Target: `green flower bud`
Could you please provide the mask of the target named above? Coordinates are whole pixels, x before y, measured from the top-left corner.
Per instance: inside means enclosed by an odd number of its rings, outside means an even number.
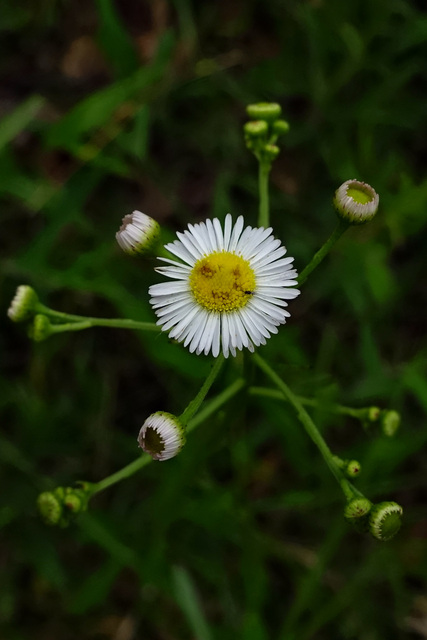
[[[53,491],[43,493],[38,497],[37,504],[39,512],[46,524],[64,527],[68,526],[74,519],[76,515],[87,510],[89,500],[93,492],[94,485],[86,482],[78,482],[75,487],[56,487]]]
[[[349,501],[344,510],[344,515],[346,519],[351,520],[357,520],[367,515],[370,511],[372,507],[372,503],[366,498],[355,498]]]
[[[369,422],[375,422],[379,419],[381,412],[380,408],[378,407],[373,406],[368,409],[367,416],[367,418]]]
[[[55,492],[45,492],[38,495],[37,504],[38,510],[44,522],[49,525],[60,525],[63,513],[62,501],[58,497]]]
[[[346,505],[344,511],[344,515],[346,519],[355,529],[361,533],[366,533],[369,529],[369,514],[372,504],[367,498],[355,498]]]
[[[35,313],[38,302],[38,298],[36,293],[33,288],[27,285],[20,285],[17,289],[14,297],[11,303],[7,313],[10,319],[15,322],[21,322],[29,319]]]
[[[372,535],[379,540],[383,541],[387,541],[394,537],[401,527],[401,521],[403,510],[401,506],[394,502],[383,502],[373,506],[370,513],[369,522],[369,529]]]
[[[155,460],[162,461],[169,459],[177,455],[185,444],[185,430],[184,426],[177,417],[169,413],[159,411],[149,416],[141,428],[138,438],[139,446]]]
[[[361,466],[359,462],[355,460],[344,460],[337,456],[333,456],[333,459],[336,465],[344,472],[346,476],[353,478],[360,474]]]
[[[160,243],[160,226],[154,219],[139,211],[133,211],[133,213],[125,216],[122,221],[122,225],[116,235],[116,239],[119,245],[124,252],[133,256],[147,254],[155,254]]]
[[[77,513],[83,510],[85,510],[87,501],[84,500],[84,497],[75,492],[72,491],[68,492],[63,501],[64,507],[65,508],[74,513]]]
[[[334,200],[334,205],[339,216],[350,224],[354,225],[363,224],[371,220],[375,215],[378,209],[379,201],[379,197],[373,188],[366,183],[355,180],[348,180],[342,184],[335,193]]]
[[[283,135],[289,132],[290,126],[288,122],[284,120],[280,119],[281,120],[277,120],[273,123],[272,128],[273,132],[277,135]]]
[[[244,126],[244,132],[247,137],[251,139],[254,138],[259,138],[267,135],[268,131],[268,126],[266,122],[262,120],[247,122]]]
[[[268,122],[273,122],[279,118],[281,114],[282,110],[279,104],[275,103],[268,103],[264,102],[264,103],[251,104],[246,107],[246,111],[249,117],[253,120],[264,120]]]
[[[392,438],[400,427],[401,417],[397,411],[393,410],[387,410],[382,413],[381,418],[381,425],[382,431],[385,435]]]
[[[48,317],[42,314],[38,314],[34,316],[33,322],[30,326],[28,330],[28,334],[31,339],[37,342],[43,341],[48,338],[52,333],[52,326]]]
[[[264,159],[270,162],[272,162],[276,159],[280,152],[280,150],[278,146],[273,144],[268,144],[263,147],[261,152]]]
[[[352,461],[348,461],[345,467],[345,472],[347,476],[353,478],[359,475],[361,470],[361,466],[359,462],[354,460],[350,460]]]

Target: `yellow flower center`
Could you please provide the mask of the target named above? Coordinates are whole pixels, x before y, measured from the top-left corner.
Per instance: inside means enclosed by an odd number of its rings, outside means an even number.
[[[248,261],[239,256],[232,253],[223,251],[224,252],[215,252],[198,260],[194,266],[189,279],[192,292],[197,302],[209,311],[224,312],[230,312],[245,306],[254,292],[256,285],[255,274]]]

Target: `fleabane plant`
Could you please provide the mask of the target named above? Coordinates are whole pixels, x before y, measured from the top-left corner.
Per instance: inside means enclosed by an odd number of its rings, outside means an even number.
[[[58,311],[43,305],[31,287],[20,285],[7,314],[15,322],[27,322],[30,339],[40,341],[61,332],[82,330],[100,326],[163,333],[192,353],[212,359],[212,367],[204,383],[181,413],[171,414],[162,408],[142,420],[135,446],[139,446],[144,453],[112,475],[97,482],[81,482],[74,486],[60,487],[39,496],[38,507],[45,523],[66,527],[81,511],[87,510],[91,496],[140,471],[152,461],[169,463],[176,455],[186,455],[184,446],[188,435],[238,394],[268,399],[272,402],[286,402],[318,449],[343,494],[345,519],[359,532],[368,532],[377,540],[389,540],[400,529],[402,507],[394,502],[373,503],[353,484],[363,470],[359,460],[342,458],[330,449],[309,412],[309,407],[316,407],[317,399],[299,396],[262,356],[260,347],[291,317],[287,306],[300,295],[302,286],[349,227],[369,222],[377,213],[380,198],[371,186],[359,179],[348,180],[336,189],[333,201],[338,217],[336,228],[299,274],[281,239],[276,237],[270,224],[268,181],[272,164],[280,152],[280,139],[289,131],[289,124],[281,118],[281,107],[276,103],[257,103],[246,108],[250,120],[244,126],[245,145],[258,161],[259,203],[257,223],[225,211],[223,217],[192,224],[176,234],[176,239],[162,246],[160,225],[149,215],[136,210],[125,215],[116,236],[117,243],[124,252],[136,258],[143,256],[157,257],[161,264],[154,269],[163,280],[152,284],[147,293],[153,312],[153,322],[79,316]],[[395,437],[401,418],[395,409],[372,406],[356,408],[335,404],[327,406],[330,412],[351,417],[367,431],[381,433],[386,437]],[[235,379],[221,389],[204,402],[226,359],[230,366],[241,350],[248,350],[252,363],[271,386],[255,386],[246,379],[247,358],[241,359]]]

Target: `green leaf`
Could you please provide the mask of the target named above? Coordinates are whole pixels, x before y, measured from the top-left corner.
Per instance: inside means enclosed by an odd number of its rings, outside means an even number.
[[[74,147],[78,139],[94,130],[102,127],[110,120],[116,110],[126,101],[132,99],[141,100],[141,92],[146,91],[161,79],[165,72],[165,67],[170,58],[173,43],[173,39],[170,33],[166,33],[161,42],[154,62],[150,66],[141,68],[127,78],[91,95],[77,104],[62,120],[51,128],[46,139],[47,145],[55,147]]]
[[[33,121],[43,105],[45,101],[43,97],[36,95],[26,100],[11,113],[4,117],[0,122],[0,150],[11,141]]]
[[[172,575],[175,591],[177,601],[186,617],[189,624],[190,625],[197,640],[211,640],[212,637],[202,610],[200,601],[197,594],[195,586],[189,573],[182,567],[175,566],[172,571]]]
[[[98,35],[98,41],[102,48],[104,53],[109,59],[117,75],[124,77],[137,69],[139,65],[137,56],[131,38],[122,24],[114,5],[110,0],[96,0],[100,24]]]

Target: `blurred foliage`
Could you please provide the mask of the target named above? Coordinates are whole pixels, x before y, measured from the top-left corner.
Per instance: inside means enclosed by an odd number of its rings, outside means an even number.
[[[10,639],[117,639],[277,640],[406,638],[427,636],[425,483],[427,390],[425,254],[427,210],[426,150],[427,20],[424,3],[414,0],[297,0],[283,1],[99,0],[3,0],[1,27],[0,154],[2,330],[0,517],[0,636]],[[334,189],[347,178],[365,179],[380,193],[381,212],[369,227],[351,230],[306,285],[292,308],[292,319],[263,350],[296,392],[339,398],[345,404],[387,406],[403,413],[402,429],[394,440],[364,435],[355,421],[320,412],[314,415],[335,452],[362,461],[361,489],[373,499],[395,499],[404,507],[404,527],[392,542],[382,545],[350,531],[343,522],[341,495],[322,460],[286,404],[256,399],[234,403],[194,432],[181,456],[163,466],[155,464],[97,497],[77,524],[65,530],[48,529],[35,515],[38,492],[81,479],[97,481],[138,456],[135,436],[148,413],[160,409],[180,412],[198,388],[210,362],[168,342],[167,338],[106,329],[60,336],[35,346],[5,315],[17,284],[30,283],[49,306],[72,313],[154,320],[145,293],[155,278],[152,262],[135,261],[120,253],[113,236],[124,214],[139,208],[173,229],[206,217],[242,214],[253,225],[257,210],[257,166],[243,144],[246,103],[262,100],[279,101],[292,128],[272,173],[272,222],[301,270],[335,225],[330,203]],[[238,362],[229,362],[223,378],[233,379]]]

